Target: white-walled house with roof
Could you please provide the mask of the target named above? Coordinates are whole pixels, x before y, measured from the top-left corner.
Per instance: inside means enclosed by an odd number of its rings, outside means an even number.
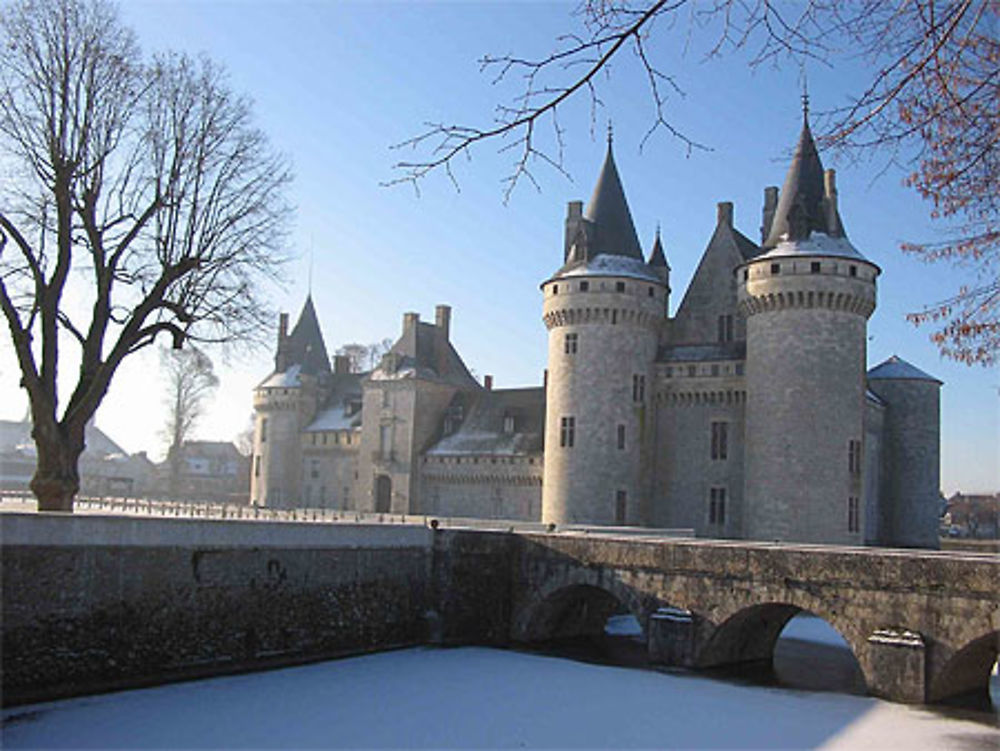
[[[371,373],[350,373],[346,358],[329,359],[311,298],[290,334],[287,315],[281,315],[274,371],[256,389],[251,501],[266,506],[319,506],[351,510],[586,524],[691,528],[700,536],[826,543],[936,547],[940,432],[939,381],[896,356],[866,372],[867,320],[875,308],[878,268],[850,243],[840,215],[834,171],[823,169],[805,114],[800,139],[782,189],[765,188],[760,245],[734,228],[732,203],[719,203],[716,226],[675,315],[670,316],[670,268],[659,231],[647,259],[638,240],[610,142],[591,200],[569,202],[561,267],[541,284],[548,349],[547,381],[540,388],[495,389],[474,379],[449,340],[451,308],[438,305],[433,324],[406,312],[400,338]]]

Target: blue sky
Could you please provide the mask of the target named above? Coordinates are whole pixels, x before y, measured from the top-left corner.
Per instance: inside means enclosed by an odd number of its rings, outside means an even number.
[[[688,152],[679,141],[662,132],[638,148],[652,117],[652,103],[634,60],[625,57],[599,84],[602,105],[592,132],[588,102],[571,103],[559,115],[566,134],[564,158],[571,180],[538,165],[539,190],[524,182],[505,206],[502,183],[512,155],[496,154],[499,144],[485,144],[456,165],[458,192],[442,172],[425,179],[418,196],[410,186],[384,187],[396,160],[413,155],[389,149],[434,121],[489,125],[495,105],[517,89],[493,84],[476,63],[484,53],[543,56],[572,24],[572,3],[490,2],[129,2],[121,10],[147,52],[171,49],[207,54],[228,68],[234,88],[254,98],[259,122],[277,147],[291,156],[296,176],[290,196],[297,209],[288,288],[273,290],[274,305],[296,316],[306,296],[310,250],[313,259],[312,292],[330,351],[347,342],[370,342],[397,335],[405,310],[431,317],[436,303],[453,305],[453,341],[476,374],[494,374],[498,387],[540,384],[546,350],[538,284],[560,265],[565,202],[588,197],[604,154],[606,121],[614,122],[616,158],[641,241],[648,250],[658,223],[672,270],[672,310],[676,308],[714,227],[716,201],[734,201],[736,226],[756,240],[764,185],[780,185],[801,123],[799,69],[793,64],[749,70],[745,54],[705,61],[710,39],[700,31],[686,37],[661,25],[651,49],[686,93],[667,102],[673,124],[712,150]],[[915,329],[903,315],[951,294],[967,278],[947,265],[928,266],[899,252],[899,242],[934,238],[926,204],[901,185],[903,174],[878,162],[850,163],[824,155],[824,164],[838,168],[841,214],[855,246],[882,267],[878,308],[869,324],[869,365],[896,353],[945,381],[942,397],[942,483],[945,491],[1000,489],[1000,378],[996,369],[968,368],[940,358],[925,329]],[[162,416],[148,374],[156,362],[152,352],[126,365],[98,414],[98,424],[127,449],[159,453]],[[200,435],[228,440],[247,423],[251,389],[270,370],[270,351],[219,364],[223,385]],[[830,67],[814,63],[806,68],[814,111],[843,104],[869,73],[861,60]],[[12,361],[6,356],[0,361],[1,417],[20,418],[25,412]]]

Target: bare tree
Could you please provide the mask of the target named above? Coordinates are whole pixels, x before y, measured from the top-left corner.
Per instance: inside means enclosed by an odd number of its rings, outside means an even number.
[[[177,350],[160,347],[161,371],[166,375],[167,387],[164,401],[167,408],[167,421],[162,434],[167,446],[168,480],[168,491],[171,499],[176,499],[178,493],[184,444],[191,436],[197,423],[204,414],[206,407],[206,399],[218,388],[219,381],[211,359],[194,345],[185,349]]]
[[[250,102],[228,90],[222,69],[208,61],[170,54],[146,63],[131,32],[123,26],[114,7],[101,0],[20,0],[4,6],[0,15],[0,150],[7,176],[0,187],[0,300],[29,400],[38,460],[31,486],[42,510],[70,510],[79,485],[78,459],[84,448],[84,426],[102,401],[123,359],[166,335],[176,349],[186,342],[238,342],[263,331],[267,316],[258,283],[275,275],[290,213],[283,191],[291,176],[287,165],[253,124]],[[59,372],[65,346],[73,346],[80,365],[68,399],[61,397]]]
[[[343,345],[336,351],[337,355],[346,356],[349,362],[350,372],[355,373],[370,371],[376,367],[385,353],[391,349],[393,343],[391,339],[385,338],[377,342],[369,344],[351,343]]]
[[[505,197],[523,180],[536,184],[533,171],[540,164],[564,173],[561,107],[572,98],[590,97],[592,130],[600,103],[599,90],[613,64],[632,52],[646,81],[655,112],[644,140],[663,130],[689,150],[702,145],[675,127],[668,108],[681,93],[673,76],[656,64],[656,46],[690,45],[692,29],[699,29],[708,43],[701,52],[709,58],[739,51],[749,54],[752,65],[785,60],[800,65],[811,58],[829,64],[848,57],[865,59],[875,72],[865,89],[856,93],[849,105],[826,111],[820,141],[861,158],[875,151],[906,172],[908,182],[932,203],[931,217],[949,220],[949,238],[937,243],[908,242],[903,248],[928,260],[947,259],[972,268],[975,282],[948,299],[910,316],[914,322],[937,321],[941,328],[933,336],[945,354],[964,362],[990,364],[1000,359],[1000,157],[1000,2],[994,0],[813,0],[788,4],[764,0],[584,0],[576,13],[575,27],[559,38],[552,53],[536,59],[511,55],[482,57],[481,68],[494,74],[494,82],[520,78],[520,94],[496,107],[494,122],[483,126],[435,123],[400,146],[422,153],[422,158],[399,161],[394,182],[416,184],[431,171],[444,170],[452,179],[451,164],[485,142],[500,141],[500,151],[513,154]]]

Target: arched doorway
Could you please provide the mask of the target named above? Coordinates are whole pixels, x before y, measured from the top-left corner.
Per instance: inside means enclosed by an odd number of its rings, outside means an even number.
[[[389,513],[391,509],[392,481],[388,475],[382,474],[376,476],[375,487],[375,513]]]

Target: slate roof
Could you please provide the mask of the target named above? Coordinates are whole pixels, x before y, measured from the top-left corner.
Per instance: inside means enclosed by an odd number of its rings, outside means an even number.
[[[893,355],[886,360],[868,371],[867,376],[868,380],[923,380],[936,382],[940,384],[944,382],[918,368],[896,355]]]
[[[797,146],[783,185],[768,237],[763,245],[768,249],[776,247],[781,240],[807,240],[812,232],[820,232],[831,237],[845,237],[841,224],[831,228],[824,205],[824,170],[809,126],[807,114],[804,112],[802,128]]]
[[[427,451],[428,455],[519,455],[540,454],[543,449],[545,414],[545,388],[532,388],[487,390],[457,395],[450,408],[460,407],[465,419],[454,433],[443,437]],[[508,433],[503,432],[504,420],[508,415],[514,418],[514,430]]]
[[[305,432],[318,432],[353,429],[361,425],[362,413],[358,405],[362,398],[361,380],[368,374],[350,373],[335,373],[330,378],[331,391],[324,405],[318,411],[311,423],[305,428]]]
[[[659,228],[656,233],[654,244],[648,262],[649,266],[655,268],[665,268],[669,271],[670,267],[667,261],[662,245]]]
[[[643,260],[643,255],[613,155],[610,137],[605,160],[590,200],[584,211],[584,218],[591,222],[596,231],[588,255],[592,258],[602,254],[622,256]]]
[[[301,365],[301,373],[313,376],[330,372],[330,362],[312,300],[310,294],[307,298],[296,324],[288,338],[286,349],[286,363],[290,366],[294,364]]]
[[[418,321],[413,325],[405,328],[401,336],[368,377],[374,380],[392,380],[416,378],[441,382],[464,388],[481,388],[477,381],[473,378],[459,355],[435,325]]]
[[[34,441],[31,435],[32,425],[30,420],[17,421],[5,420],[0,420],[0,453],[15,452],[20,452],[34,455],[36,449]],[[91,421],[85,426],[85,454],[92,457],[128,456],[127,452],[110,438]]]

